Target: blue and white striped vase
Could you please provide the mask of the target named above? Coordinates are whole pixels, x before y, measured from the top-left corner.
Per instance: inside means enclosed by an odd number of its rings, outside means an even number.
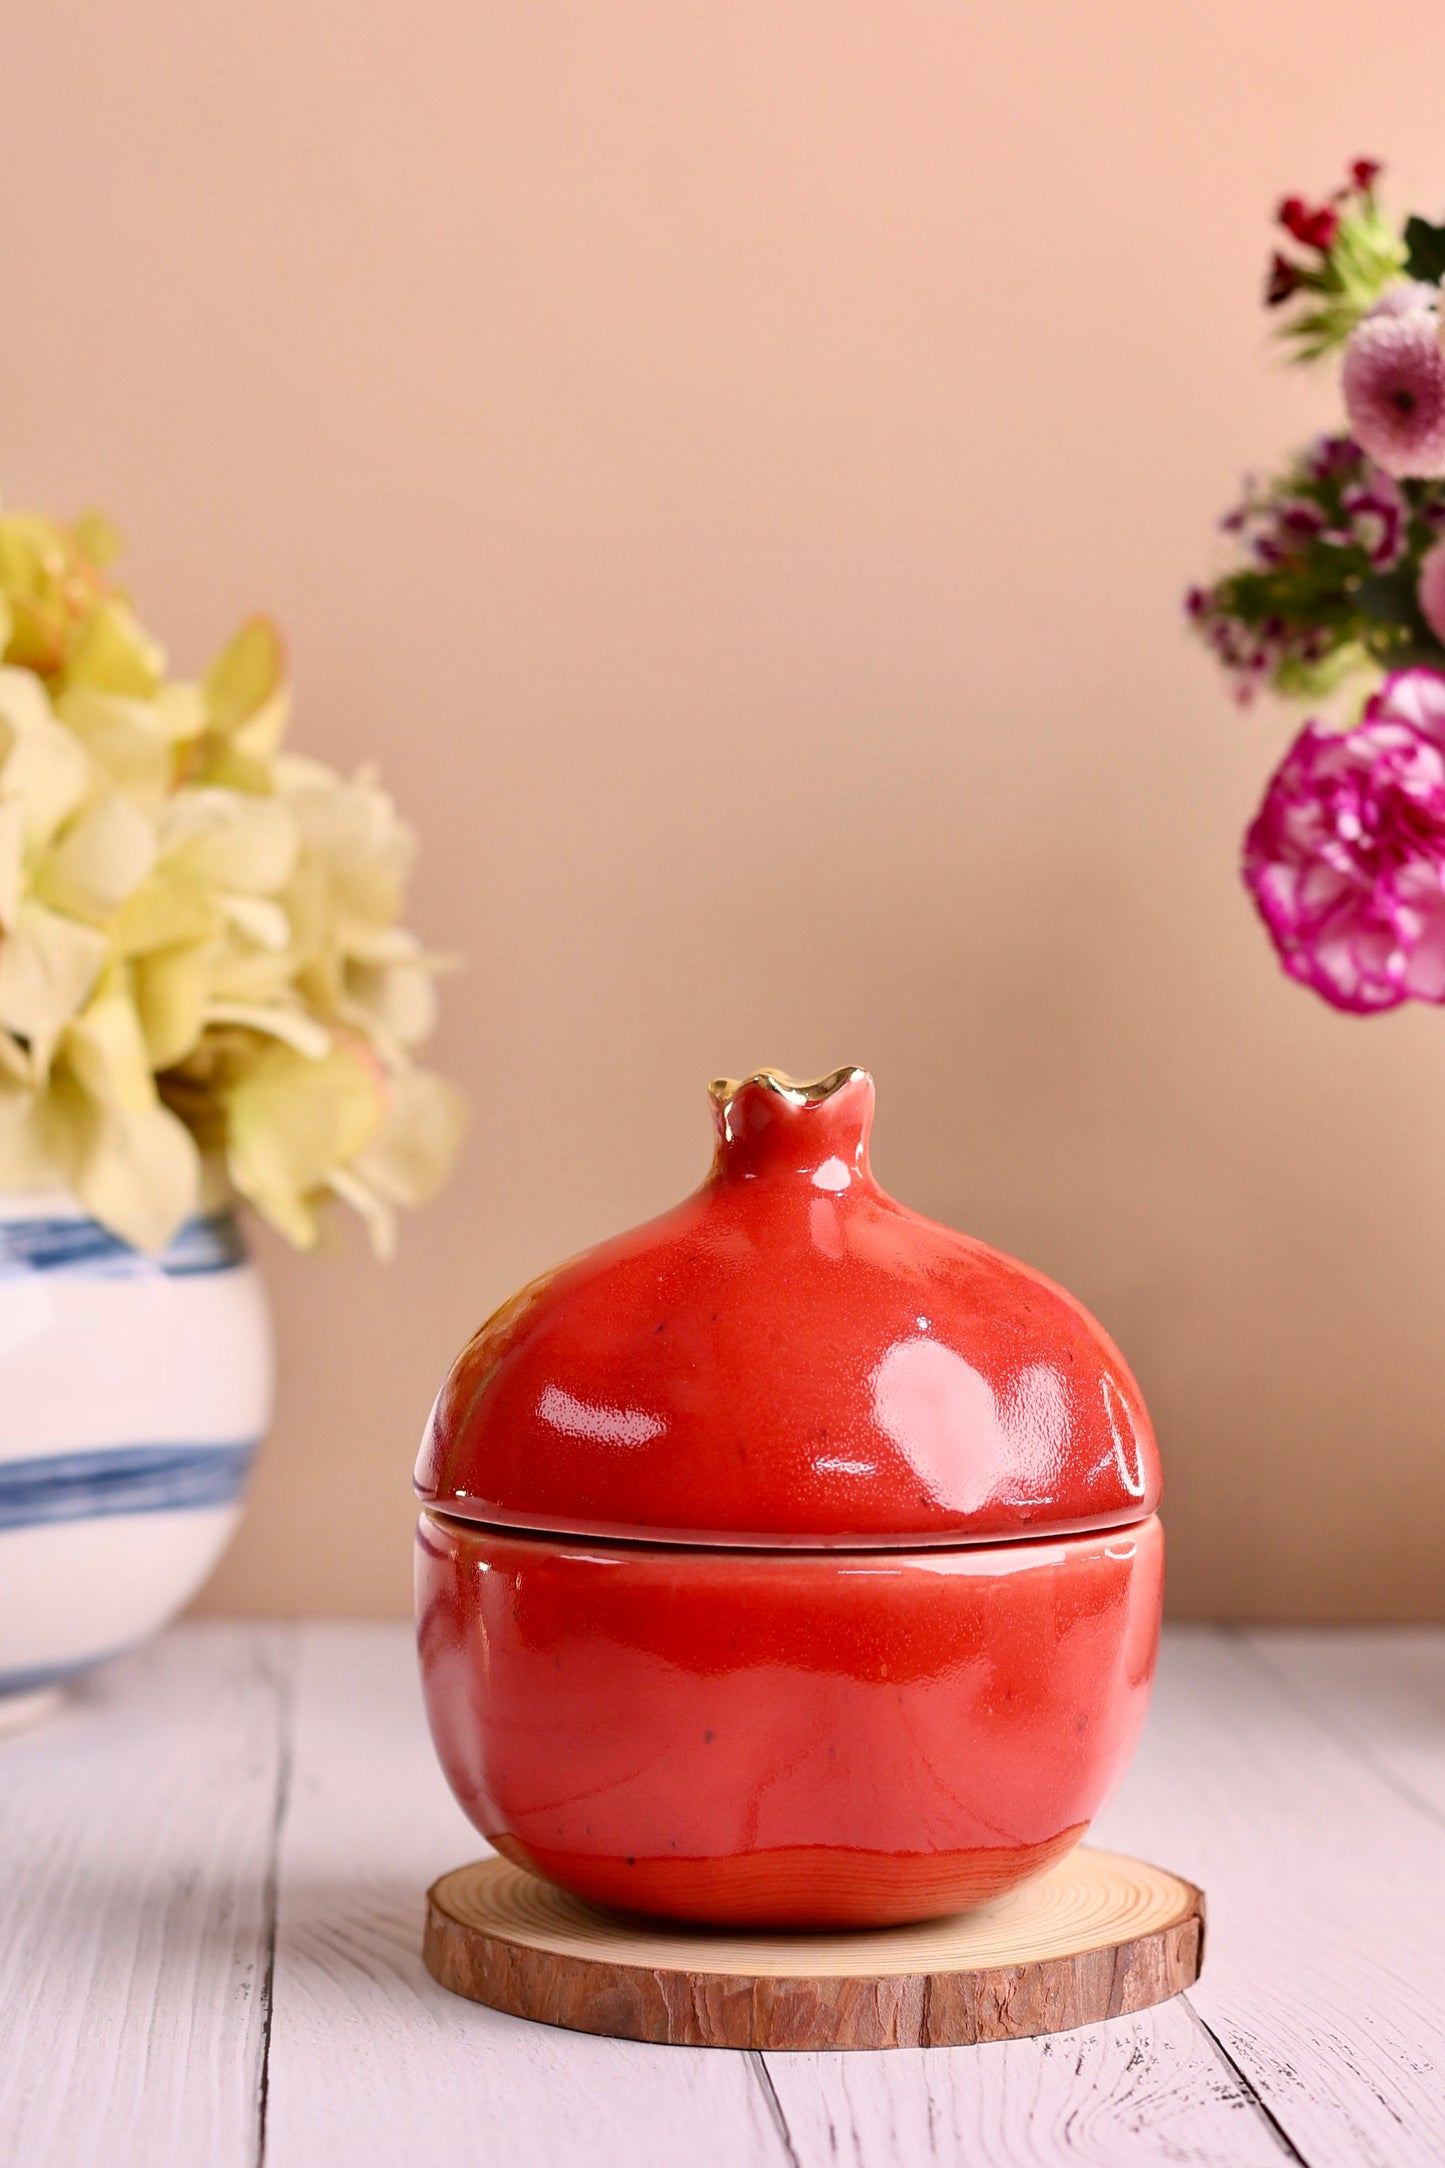
[[[65,1194],[0,1195],[0,1730],[37,1714],[65,1680],[151,1635],[179,1611],[204,1581],[234,1529],[250,1464],[271,1420],[274,1376],[273,1336],[264,1290],[230,1210],[193,1218],[157,1258],[141,1256],[105,1231]]]

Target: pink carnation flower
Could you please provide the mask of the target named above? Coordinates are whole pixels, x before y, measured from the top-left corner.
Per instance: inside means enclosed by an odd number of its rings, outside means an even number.
[[[1445,674],[1419,667],[1393,675],[1370,703],[1359,726],[1342,733],[1307,724],[1276,772],[1245,841],[1243,875],[1288,972],[1339,1009],[1364,1014],[1390,1009],[1409,999],[1445,1004]]]
[[[1432,544],[1421,560],[1418,579],[1417,596],[1421,613],[1432,631],[1445,645],[1445,538]]]
[[[1349,339],[1343,367],[1343,391],[1353,436],[1369,456],[1388,473],[1398,477],[1437,477],[1445,474],[1445,354],[1440,343],[1440,321],[1432,311],[1417,309],[1398,315],[1376,315],[1361,321]]]

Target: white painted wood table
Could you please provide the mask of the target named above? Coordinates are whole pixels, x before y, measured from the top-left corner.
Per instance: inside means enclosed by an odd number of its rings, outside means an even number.
[[[1445,1633],[1174,1630],[1168,1639],[1146,1742],[1121,1797],[1098,1827],[1100,1841],[1156,1859],[1206,1886],[1211,1912],[1205,1973],[1190,1995],[1154,2011],[1045,2041],[949,2050],[767,2057],[620,2043],[533,2026],[447,1996],[419,1963],[423,1893],[432,1877],[481,1849],[444,1788],[424,1734],[408,1633],[401,1626],[197,1626],[116,1664],[79,1689],[50,1725],[0,1740],[0,2159],[7,2168],[407,2168],[583,2168],[829,2168],[926,2160],[1017,2168],[1039,2163],[1438,2168],[1445,2162]]]

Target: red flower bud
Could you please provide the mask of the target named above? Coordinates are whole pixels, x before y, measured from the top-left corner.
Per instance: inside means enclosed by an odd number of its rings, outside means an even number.
[[[1312,209],[1299,197],[1284,199],[1278,214],[1279,221],[1297,242],[1326,254],[1332,246],[1338,230],[1339,214],[1331,205],[1325,205]]]
[[[1368,193],[1371,189],[1375,179],[1382,169],[1382,162],[1368,159],[1358,159],[1351,164],[1350,173],[1355,187],[1362,193]]]
[[[1270,267],[1265,294],[1266,305],[1272,307],[1280,305],[1292,297],[1301,284],[1301,272],[1299,267],[1280,253],[1276,251]]]

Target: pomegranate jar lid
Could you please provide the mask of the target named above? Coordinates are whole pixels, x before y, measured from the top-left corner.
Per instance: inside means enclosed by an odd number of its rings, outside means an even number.
[[[952,1546],[1094,1530],[1141,1520],[1156,1510],[1162,1484],[1155,1440],[1138,1388],[1114,1344],[1077,1300],[1028,1266],[906,1209],[877,1187],[867,1157],[875,1091],[867,1072],[851,1067],[805,1084],[772,1070],[710,1086],[717,1143],[711,1172],[701,1188],[672,1211],[534,1280],[483,1324],[455,1362],[430,1416],[415,1475],[420,1498],[451,1515],[529,1531],[711,1545],[834,1547]]]

